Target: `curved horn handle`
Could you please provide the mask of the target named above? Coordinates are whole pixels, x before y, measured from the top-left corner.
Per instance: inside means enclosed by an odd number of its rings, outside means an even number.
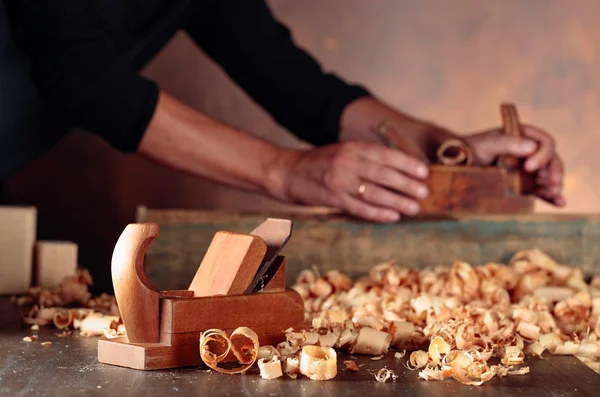
[[[152,240],[158,236],[159,228],[157,224],[147,223],[145,224],[129,224],[123,231],[116,244],[113,252],[111,270],[114,289],[118,307],[124,324],[129,342],[136,343],[153,343],[159,341],[159,305],[160,293],[154,289],[146,277],[144,271],[144,255]]]

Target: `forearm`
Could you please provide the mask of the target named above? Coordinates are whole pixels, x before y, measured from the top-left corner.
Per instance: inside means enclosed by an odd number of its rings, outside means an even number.
[[[360,141],[379,142],[377,136],[371,132],[381,122],[386,121],[394,126],[399,135],[396,140],[402,147],[402,139],[408,139],[417,144],[421,150],[430,159],[434,158],[436,148],[444,141],[450,138],[456,138],[457,135],[445,129],[428,122],[414,118],[395,109],[372,97],[365,97],[352,102],[344,109],[340,123],[340,141],[358,140]]]
[[[138,152],[157,162],[188,173],[239,188],[271,195],[275,195],[280,182],[274,173],[274,165],[277,161],[280,149],[273,145],[213,119],[189,107],[161,90],[155,112],[140,144]]]

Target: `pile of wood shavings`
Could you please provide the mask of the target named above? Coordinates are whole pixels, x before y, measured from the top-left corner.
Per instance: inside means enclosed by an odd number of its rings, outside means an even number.
[[[419,370],[419,377],[426,380],[452,377],[467,385],[480,385],[496,376],[527,374],[530,368],[522,366],[526,356],[541,356],[546,350],[551,354],[576,356],[596,370],[600,371],[600,278],[596,277],[588,286],[579,269],[560,265],[541,251],[535,249],[517,253],[507,265],[492,263],[475,267],[457,260],[451,268],[440,267],[420,270],[401,267],[390,262],[375,266],[367,277],[354,281],[339,271],[330,271],[321,277],[316,271],[304,270],[293,287],[305,300],[306,320],[313,326],[307,331],[286,330],[287,340],[276,347],[262,347],[258,355],[270,360],[275,354],[284,361],[297,358],[301,346],[335,347],[349,350],[353,354],[383,355],[391,346],[411,352],[407,365],[410,369]],[[488,364],[492,357],[500,358],[500,363],[493,365]]]
[[[27,294],[19,297],[12,297],[12,302],[20,306],[30,307],[23,317],[23,322],[32,325],[32,330],[38,330],[40,326],[54,325],[60,332],[56,335],[61,336],[70,335],[73,329],[78,330],[82,336],[104,336],[111,338],[125,336],[125,328],[121,320],[115,297],[111,295],[105,294],[92,298],[88,288],[92,283],[92,277],[86,269],[79,269],[75,275],[64,278],[60,284],[52,288],[32,287]]]

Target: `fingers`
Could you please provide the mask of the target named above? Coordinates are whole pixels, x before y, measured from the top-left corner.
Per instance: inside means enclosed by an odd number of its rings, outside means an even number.
[[[358,151],[358,155],[362,158],[373,163],[383,165],[404,173],[411,177],[421,179],[427,178],[429,172],[426,164],[421,161],[398,150],[393,149],[378,145],[372,145],[358,144],[354,149]]]
[[[391,223],[399,220],[401,216],[398,212],[387,208],[382,208],[360,199],[348,194],[345,194],[340,197],[341,207],[354,216],[375,222]]]
[[[367,163],[357,169],[358,176],[365,180],[369,181],[373,183],[395,191],[416,199],[423,199],[427,197],[429,193],[426,184],[419,180],[406,176],[406,175],[391,168],[372,163]]]
[[[490,135],[484,140],[478,143],[477,152],[478,157],[490,160],[503,155],[510,155],[520,158],[532,155],[536,150],[538,146],[536,142],[530,139],[504,135]]]
[[[554,205],[562,207],[566,205],[566,201],[563,195],[562,195],[564,171],[562,162],[557,154],[555,154],[550,161],[547,166],[541,169],[537,172],[536,185],[534,190],[534,194],[544,200]]]
[[[420,207],[418,202],[405,196],[396,193],[369,182],[363,182],[364,191],[358,195],[363,201],[374,205],[380,207],[391,209],[402,214],[414,216],[419,213]]]
[[[556,148],[554,140],[551,135],[535,127],[524,125],[523,130],[525,137],[532,139],[538,143],[538,149],[534,154],[527,158],[524,166],[526,171],[531,172],[535,172],[550,162],[554,156]]]

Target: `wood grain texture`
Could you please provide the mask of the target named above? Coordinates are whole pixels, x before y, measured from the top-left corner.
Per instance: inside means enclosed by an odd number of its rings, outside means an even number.
[[[34,246],[36,239],[37,211],[34,207],[0,206],[0,294],[7,294],[24,293],[31,286],[32,278],[33,258]]]
[[[233,295],[243,293],[252,281],[267,251],[267,246],[264,240],[256,236],[219,231],[215,235],[188,289],[194,292],[194,297],[199,297],[219,295]]]
[[[161,332],[174,333],[195,332],[213,328],[229,329],[241,326],[247,326],[251,328],[255,326],[265,327],[270,326],[283,330],[301,323],[304,318],[304,307],[303,300],[295,290],[287,290],[282,292],[264,292],[252,294],[194,298],[162,298],[161,303],[161,309],[160,328]]]
[[[534,197],[516,195],[513,184],[515,176],[518,183],[519,175],[504,168],[496,167],[432,165],[430,169],[430,175],[426,183],[431,194],[426,199],[421,201],[421,214],[452,214],[456,213],[485,214],[520,214],[533,212],[534,204]]]
[[[159,341],[159,329],[158,324],[160,295],[145,276],[144,267],[144,255],[148,246],[159,233],[158,225],[150,222],[145,224],[129,224],[124,230],[116,244],[113,254],[111,269],[115,295],[122,319],[127,331],[127,337],[131,343],[151,343]]]
[[[285,248],[287,282],[290,286],[299,271],[317,265],[321,271],[338,268],[355,276],[366,274],[376,263],[394,259],[404,266],[415,267],[451,265],[454,260],[461,259],[474,264],[483,264],[489,261],[507,262],[516,251],[538,247],[562,263],[580,267],[587,273],[600,273],[600,214],[565,215],[533,214],[513,216],[458,215],[454,217],[424,218],[404,221],[390,225],[369,223],[332,215],[308,216],[271,213],[267,215],[289,218],[294,222],[294,237]],[[245,231],[261,222],[267,214],[248,214],[221,212],[170,210],[154,210],[145,208],[143,219],[159,223],[161,227],[161,235],[147,252],[147,269],[154,283],[162,288],[181,288],[196,270],[194,264],[201,259],[201,250],[209,244],[215,230]]]
[[[363,397],[370,394],[385,397],[408,396],[412,397],[463,396],[485,397],[490,396],[506,397],[510,396],[531,397],[544,396],[561,397],[597,396],[600,389],[600,376],[571,356],[549,356],[542,359],[526,359],[532,371],[524,376],[513,376],[500,379],[495,378],[481,387],[469,387],[451,379],[444,381],[425,381],[418,379],[418,371],[410,371],[405,367],[406,359],[395,359],[392,352],[378,362],[364,356],[350,357],[346,352],[338,355],[338,376],[332,381],[318,382],[302,377],[295,380],[284,377],[269,381],[260,379],[256,365],[243,376],[231,376],[208,371],[205,365],[159,371],[137,371],[99,362],[97,352],[98,338],[73,336],[62,338],[56,336],[54,330],[44,328],[39,333],[40,341],[53,341],[53,347],[41,347],[39,342],[25,343],[20,339],[31,334],[31,330],[20,325],[20,314],[17,308],[11,306],[7,299],[0,299],[0,316],[8,321],[0,323],[0,394],[10,396],[70,396],[75,395],[106,396],[183,396],[281,396],[300,397],[326,395],[333,397]],[[395,371],[399,377],[395,382],[377,383],[372,375],[384,366]],[[353,358],[359,366],[359,372],[344,372],[342,362]],[[191,354],[195,351],[184,347],[181,354]]]

